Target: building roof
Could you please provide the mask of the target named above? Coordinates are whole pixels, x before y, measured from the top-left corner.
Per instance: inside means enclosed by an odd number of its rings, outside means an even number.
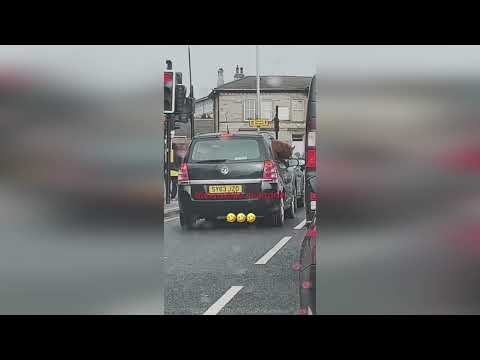
[[[210,99],[210,95],[206,95],[208,96],[205,96],[201,98],[195,100],[195,103],[197,103],[208,100]]]
[[[312,78],[313,77],[297,76],[260,76],[260,87],[261,91],[305,91],[309,88]],[[244,78],[227,83],[214,89],[214,91],[255,91],[257,87],[257,81],[256,76],[246,76]]]

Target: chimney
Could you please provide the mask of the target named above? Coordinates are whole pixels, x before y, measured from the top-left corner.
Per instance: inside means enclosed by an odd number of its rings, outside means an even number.
[[[243,71],[243,67],[240,67],[240,74],[241,78],[244,78],[245,76]]]
[[[243,76],[240,72],[238,64],[236,67],[236,71],[234,76],[234,80],[238,80],[244,77]]]
[[[221,67],[218,71],[218,75],[217,86],[218,87],[222,86],[224,83],[223,73],[223,69]]]

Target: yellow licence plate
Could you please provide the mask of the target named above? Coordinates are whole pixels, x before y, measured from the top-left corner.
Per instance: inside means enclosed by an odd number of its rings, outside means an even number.
[[[242,185],[212,185],[214,186],[209,186],[209,193],[242,193],[243,190]]]

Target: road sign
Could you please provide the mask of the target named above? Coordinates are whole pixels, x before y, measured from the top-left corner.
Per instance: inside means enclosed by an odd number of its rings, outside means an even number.
[[[273,123],[269,120],[256,119],[254,120],[249,120],[249,126],[255,128],[270,128],[272,124]]]

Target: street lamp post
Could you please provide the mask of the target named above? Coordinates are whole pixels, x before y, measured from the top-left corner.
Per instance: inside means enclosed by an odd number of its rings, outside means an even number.
[[[194,100],[194,96],[192,83],[191,64],[190,47],[188,44],[188,50],[189,68],[189,72],[190,92],[190,101],[191,111],[190,115],[191,125],[191,136],[192,140],[195,135],[194,114],[195,104]]]
[[[261,111],[260,106],[261,108],[260,95],[260,81],[259,58],[259,45],[256,45],[256,68],[257,88],[257,98],[256,115],[256,119],[259,119],[260,117]]]

